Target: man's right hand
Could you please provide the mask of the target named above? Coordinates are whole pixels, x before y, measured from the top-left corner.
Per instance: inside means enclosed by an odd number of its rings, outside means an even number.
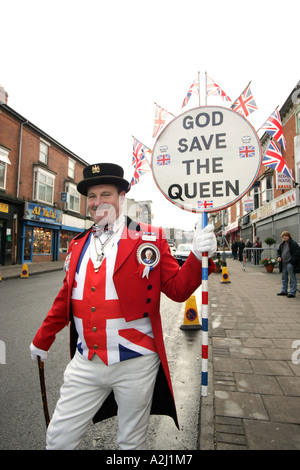
[[[30,346],[31,357],[33,361],[36,361],[38,356],[40,357],[42,362],[43,362],[46,360],[48,353],[49,352],[40,349],[34,346],[32,342]]]

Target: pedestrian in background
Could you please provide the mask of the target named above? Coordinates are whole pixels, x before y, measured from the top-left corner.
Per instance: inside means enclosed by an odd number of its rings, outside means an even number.
[[[243,261],[243,251],[245,247],[245,241],[244,243],[243,238],[240,238],[239,242],[238,243],[238,257],[239,261]]]
[[[246,252],[246,256],[248,261],[251,261],[251,252],[252,244],[250,240],[248,238],[246,241],[245,248],[247,249]]]
[[[262,245],[260,241],[258,236],[254,238],[253,247],[253,253],[254,265],[258,265],[260,263],[261,255],[261,254],[263,250],[261,249]]]
[[[232,244],[232,251],[233,259],[236,260],[237,258],[238,243],[236,239],[235,239],[233,243]]]
[[[282,242],[279,247],[277,252],[279,265],[279,269],[282,274],[281,278],[282,280],[282,285],[281,292],[277,294],[283,296],[287,295],[288,298],[292,298],[296,296],[297,285],[296,272],[300,272],[300,248],[298,244],[292,238],[291,234],[287,231],[283,231],[281,235],[282,239]],[[288,281],[290,284],[290,289],[288,293]]]

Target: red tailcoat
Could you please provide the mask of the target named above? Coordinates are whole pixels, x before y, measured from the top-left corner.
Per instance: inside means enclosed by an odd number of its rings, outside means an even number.
[[[176,411],[163,337],[160,314],[160,296],[162,292],[174,301],[185,302],[202,282],[202,264],[192,253],[180,269],[176,260],[171,254],[162,229],[142,224],[137,224],[126,217],[127,226],[123,230],[119,244],[114,271],[113,279],[118,296],[122,312],[126,321],[134,320],[145,317],[150,317],[156,346],[161,363],[156,382],[153,399],[151,414],[163,414],[171,416],[178,427]],[[47,351],[53,343],[55,336],[60,330],[71,322],[71,356],[75,353],[77,337],[71,310],[71,295],[78,259],[91,230],[89,230],[77,236],[71,241],[68,254],[69,265],[62,287],[54,301],[53,305],[33,341],[36,347]],[[158,265],[150,272],[149,277],[142,277],[138,270],[140,266],[137,255],[138,248],[142,243],[153,244],[159,249],[160,259]],[[117,411],[117,406],[112,392],[93,419],[96,422],[115,415]],[[155,233],[155,239],[146,243],[144,236],[150,233]],[[209,274],[214,268],[214,264],[210,261]]]

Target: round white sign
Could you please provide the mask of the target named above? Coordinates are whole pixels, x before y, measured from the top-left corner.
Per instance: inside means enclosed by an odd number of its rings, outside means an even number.
[[[193,212],[213,212],[221,210],[235,203],[245,195],[257,178],[262,158],[260,141],[255,131],[249,122],[241,115],[230,109],[212,106],[206,106],[191,109],[173,119],[163,130],[156,141],[152,154],[151,166],[154,179],[159,189],[168,200],[183,209]]]

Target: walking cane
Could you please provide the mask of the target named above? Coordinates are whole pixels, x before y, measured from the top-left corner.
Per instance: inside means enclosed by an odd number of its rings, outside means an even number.
[[[48,409],[45,381],[44,372],[44,363],[38,355],[38,362],[39,374],[41,390],[42,399],[46,424],[47,428],[48,427],[50,420]]]

